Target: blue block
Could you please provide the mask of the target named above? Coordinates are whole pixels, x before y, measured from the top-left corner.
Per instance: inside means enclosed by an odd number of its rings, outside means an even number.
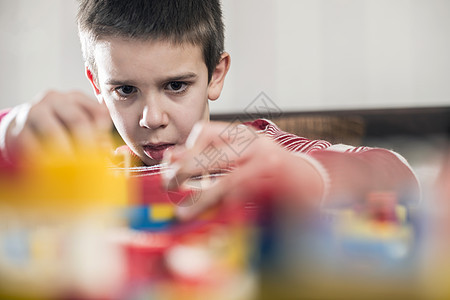
[[[160,220],[156,221],[150,219],[151,207],[147,206],[137,206],[129,208],[128,213],[128,221],[130,228],[137,230],[141,230],[158,231],[168,229],[175,221],[171,219],[162,221]]]

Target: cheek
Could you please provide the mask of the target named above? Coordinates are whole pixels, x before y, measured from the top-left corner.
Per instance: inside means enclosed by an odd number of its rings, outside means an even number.
[[[131,111],[122,108],[118,106],[113,104],[108,100],[106,103],[110,113],[114,125],[121,136],[126,140],[130,142],[134,141],[133,135],[135,124],[136,123],[135,116]]]
[[[114,124],[117,129],[119,130],[119,128],[123,127],[122,125],[123,121],[120,115],[119,111],[116,107],[116,106],[112,104],[113,102],[107,98],[105,97],[104,97],[106,105],[109,111],[109,113]]]
[[[207,99],[205,99],[204,102],[200,102],[192,103],[188,106],[189,108],[182,111],[175,120],[177,124],[178,131],[183,135],[184,139],[186,139],[195,123],[202,120],[209,120],[209,114],[207,104]],[[203,98],[198,98],[201,99]]]

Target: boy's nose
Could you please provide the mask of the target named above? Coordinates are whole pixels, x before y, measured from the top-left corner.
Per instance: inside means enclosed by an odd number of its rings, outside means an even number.
[[[142,116],[138,124],[142,127],[152,129],[165,128],[168,124],[168,116],[165,111],[158,106],[159,105],[153,104],[151,105],[147,104],[144,108],[142,114]]]

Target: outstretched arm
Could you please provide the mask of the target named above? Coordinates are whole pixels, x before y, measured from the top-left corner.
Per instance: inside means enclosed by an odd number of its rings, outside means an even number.
[[[331,145],[300,138],[305,145],[325,145],[310,151],[295,151],[277,143],[277,139],[272,139],[261,132],[257,135],[252,127],[219,123],[204,124],[194,128],[186,144],[186,148],[176,150],[170,153],[166,160],[172,168],[173,172],[169,172],[166,181],[169,189],[177,188],[179,184],[191,176],[211,172],[220,168],[233,170],[227,175],[222,177],[209,187],[203,189],[197,204],[187,208],[180,208],[179,217],[187,219],[191,218],[212,206],[225,205],[224,200],[231,199],[257,200],[271,198],[286,202],[303,212],[317,210],[324,201],[357,201],[364,198],[371,192],[389,192],[402,193],[406,191],[418,194],[418,183],[409,166],[396,155],[388,150],[364,148],[359,151],[355,148],[348,148],[343,152],[334,151]],[[205,163],[207,154],[211,157],[212,150],[219,154],[213,162]],[[298,145],[294,148],[312,149]],[[243,149],[245,142],[249,144]]]

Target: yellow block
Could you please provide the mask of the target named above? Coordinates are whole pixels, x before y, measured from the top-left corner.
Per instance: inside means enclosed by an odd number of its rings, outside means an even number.
[[[400,223],[405,223],[407,218],[407,212],[406,207],[401,205],[397,205],[396,208],[396,215]]]
[[[171,219],[175,216],[175,209],[173,204],[169,203],[157,203],[151,205],[149,211],[149,218],[154,221],[165,221]]]

